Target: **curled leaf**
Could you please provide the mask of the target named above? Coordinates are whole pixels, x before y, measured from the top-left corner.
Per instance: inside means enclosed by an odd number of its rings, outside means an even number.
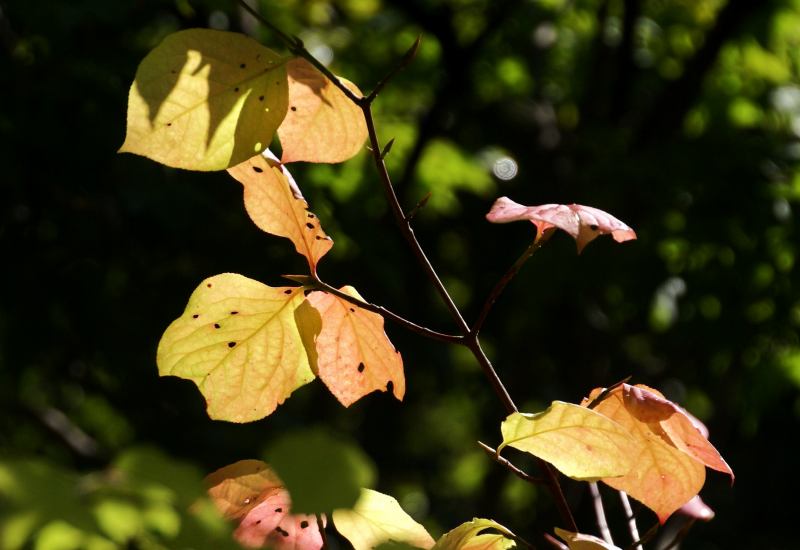
[[[601,234],[611,234],[615,241],[620,242],[636,239],[635,231],[613,216],[601,210],[592,207],[575,204],[566,205],[558,204],[548,204],[537,206],[527,206],[517,203],[506,197],[500,197],[495,202],[487,216],[487,220],[493,223],[506,223],[526,220],[532,223],[537,227],[539,240],[548,231],[557,228],[561,229],[571,235],[576,241],[579,254],[585,246]]]
[[[443,535],[432,548],[436,550],[504,550],[515,545],[514,534],[506,528],[493,520],[480,518],[475,518],[472,520],[464,523]],[[487,530],[492,530],[497,532],[481,534]]]
[[[190,29],[172,34],[147,55],[139,66],[129,94],[126,138],[119,151],[138,154],[169,166],[194,170],[220,170],[240,163],[266,149],[287,112],[288,94],[286,59],[242,34],[204,29]]]
[[[289,110],[278,131],[283,151],[281,161],[285,163],[300,161],[323,163],[336,163],[344,161],[360,152],[367,137],[367,129],[361,109],[356,105],[337,87],[305,59],[295,58],[287,63],[289,98]],[[343,78],[338,79],[359,98],[362,94],[355,85]]]
[[[550,463],[567,476],[579,480],[595,480],[606,477],[622,476],[632,468],[630,454],[633,444],[630,436],[621,425],[594,411],[578,405],[556,401],[547,410],[536,414],[512,413],[501,425],[503,440],[498,452],[506,445],[530,453]]]

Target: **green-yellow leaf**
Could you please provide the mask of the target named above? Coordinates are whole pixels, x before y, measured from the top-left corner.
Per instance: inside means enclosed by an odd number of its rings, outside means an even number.
[[[493,520],[478,518],[464,523],[442,536],[433,547],[434,550],[462,550],[466,549],[475,550],[504,550],[514,545],[514,534],[509,530]],[[481,536],[481,532],[488,529],[492,529],[499,532],[500,536],[492,539]]]
[[[138,154],[169,166],[201,171],[220,170],[240,163],[266,149],[286,114],[288,106],[288,87],[286,69],[286,59],[242,34],[204,29],[191,29],[172,34],[146,56],[139,66],[129,93],[126,139],[119,151]]]
[[[497,451],[507,446],[530,453],[550,463],[565,475],[577,480],[593,480],[624,475],[630,470],[633,441],[624,428],[612,420],[590,409],[565,402],[555,401],[547,410],[536,414],[512,413],[501,425],[503,440]]]
[[[370,550],[388,541],[403,543],[426,550],[434,546],[434,540],[423,526],[418,523],[402,509],[395,498],[373,490],[362,489],[360,497],[353,509],[341,509],[333,511],[333,520],[338,532],[352,544],[355,550]]]
[[[247,213],[259,228],[271,234],[288,238],[294,243],[296,250],[307,258],[311,271],[315,272],[318,261],[331,249],[333,242],[325,233],[318,218],[308,210],[308,206],[288,170],[276,160],[257,155],[228,170],[229,174],[244,185],[244,202]]]
[[[342,162],[352,157],[362,150],[367,136],[367,129],[362,111],[337,87],[306,60],[297,57],[287,63],[290,108],[278,131],[283,151],[281,161],[285,163],[300,161],[323,163],[335,163]],[[361,92],[355,85],[343,78],[338,79],[357,96],[361,98]]]
[[[594,536],[590,535],[572,532],[556,527],[555,532],[559,537],[567,543],[569,550],[622,550],[618,547]]]
[[[159,344],[157,358],[160,376],[175,376],[193,381],[207,400],[208,415],[214,419],[241,422],[255,421],[269,415],[296,389],[314,379],[295,320],[294,311],[305,298],[301,287],[287,287],[273,288],[238,274],[226,273],[204,280],[191,296],[185,312],[167,328]]]

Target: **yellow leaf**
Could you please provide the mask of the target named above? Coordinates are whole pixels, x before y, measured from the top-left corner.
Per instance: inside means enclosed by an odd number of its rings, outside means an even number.
[[[298,252],[307,258],[312,273],[316,273],[316,266],[321,257],[329,251],[333,244],[322,228],[319,219],[307,209],[308,205],[285,167],[273,159],[257,155],[227,171],[244,186],[244,203],[248,214],[258,227],[269,233],[290,239]]]
[[[293,311],[305,300],[302,287],[273,288],[238,274],[226,273],[206,279],[193,293],[183,314],[168,327],[159,344],[157,358],[160,376],[175,376],[193,381],[207,400],[208,415],[213,419],[241,422],[258,420],[270,414],[297,388],[313,379]]]
[[[355,550],[370,550],[383,543],[391,541],[405,543],[418,548],[429,549],[434,545],[434,541],[426,529],[407,514],[393,497],[368,489],[362,489],[360,497],[352,510],[339,509],[333,512],[333,521],[338,532],[352,544]]]
[[[337,87],[306,60],[297,57],[287,63],[289,90],[289,110],[278,132],[283,151],[281,161],[285,163],[300,161],[323,163],[336,163],[344,161],[360,152],[367,137],[367,130],[362,111]],[[338,79],[359,98],[362,94],[355,85],[343,78]]]
[[[578,405],[556,401],[546,411],[535,414],[512,413],[501,425],[503,441],[498,450],[508,446],[530,453],[550,463],[567,476],[579,480],[595,480],[599,478],[624,475],[632,467],[630,453],[633,448],[631,437],[622,426],[599,413]]]
[[[433,548],[435,550],[504,550],[514,545],[512,532],[493,520],[478,518],[464,523],[445,534],[437,541]],[[499,531],[500,536],[492,538],[482,537],[481,532],[488,529]]]
[[[555,534],[567,543],[569,550],[621,550],[618,546],[608,543],[603,540],[591,535],[572,532],[556,527]]]
[[[633,466],[627,474],[621,477],[602,479],[606,484],[618,490],[624,491],[654,511],[662,523],[674,512],[699,492],[705,482],[705,469],[702,463],[676,447],[658,420],[642,421],[635,414],[644,418],[648,418],[640,408],[626,407],[622,387],[613,391],[595,407],[596,411],[619,423],[634,438],[634,444],[630,452]],[[651,417],[663,418],[663,403],[659,403]],[[595,389],[589,397],[589,401],[600,394],[601,389]]]
[[[242,34],[203,29],[191,29],[172,34],[146,56],[139,66],[129,93],[126,139],[119,151],[138,154],[169,166],[201,171],[220,170],[237,164],[266,149],[285,116],[288,106],[288,86],[286,72],[286,59]]]
[[[306,342],[313,341],[313,353],[309,353],[314,371],[342,404],[348,406],[367,394],[377,390],[386,391],[391,382],[395,397],[401,401],[405,392],[405,382],[401,355],[390,342],[383,329],[383,318],[379,315],[360,308],[334,295],[317,291],[308,295],[307,299],[319,316],[319,323],[306,338]],[[346,286],[339,289],[344,293],[362,300],[355,288]]]

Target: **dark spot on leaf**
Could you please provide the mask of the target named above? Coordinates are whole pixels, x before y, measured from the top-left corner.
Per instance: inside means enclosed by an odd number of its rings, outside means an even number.
[[[593,224],[589,226],[591,230],[596,231],[598,230],[598,225],[594,224]]]
[[[259,101],[263,101],[264,100],[264,96],[262,95],[258,97]]]
[[[282,512],[282,508],[280,507],[279,507],[274,510],[275,513],[280,513]]]
[[[288,289],[284,291],[284,294],[288,294],[287,295],[292,293],[292,290],[290,289]]]
[[[387,384],[386,389],[388,392],[392,392],[393,390],[393,383],[390,379]]]
[[[359,363],[358,368],[358,372],[360,373],[364,371],[365,370],[365,366],[364,363]]]
[[[219,329],[220,328],[220,324],[216,323],[215,322],[214,327],[215,329]]]
[[[260,524],[262,520],[258,520],[254,523],[257,525],[258,525]]]
[[[238,311],[231,311],[230,313],[231,315],[235,315],[239,313]]]
[[[197,319],[199,316],[199,314],[194,314],[192,317],[195,319]]]
[[[240,68],[245,68],[246,66],[246,64],[245,63],[241,63],[240,66]]]
[[[210,284],[209,282],[206,286],[209,288],[213,287],[212,286],[211,282]]]
[[[311,223],[306,223],[306,227],[310,229],[313,229],[314,227],[315,226]]]
[[[323,238],[318,235],[316,235],[315,238],[315,240],[323,240],[321,239]]]
[[[355,309],[351,307],[349,308],[350,312],[355,312]]]
[[[235,87],[234,90],[234,92],[238,92],[239,91],[239,87]]]
[[[314,214],[309,212],[308,214],[307,212],[307,217],[312,219],[316,217],[315,216]]]
[[[165,125],[169,127],[173,124],[171,122],[170,122]]]
[[[294,111],[298,110],[297,109],[295,106],[291,106],[291,110]]]
[[[253,170],[258,173],[262,173],[263,171],[263,169],[257,166],[253,166]]]
[[[289,535],[288,531],[283,530],[281,533],[283,537],[289,537]]]
[[[177,71],[173,69],[172,71],[171,69],[171,74],[176,74]]]
[[[306,522],[305,520],[300,523],[300,527],[303,529],[307,528],[309,524],[307,520]]]
[[[228,342],[228,344],[227,344],[229,348],[231,348],[235,347],[236,343],[237,342]]]

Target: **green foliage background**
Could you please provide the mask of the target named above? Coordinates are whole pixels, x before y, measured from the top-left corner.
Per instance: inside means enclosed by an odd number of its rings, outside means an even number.
[[[724,477],[711,473],[702,497],[718,512],[715,521],[693,528],[685,548],[791,548],[797,486],[795,441],[800,425],[800,287],[798,281],[800,169],[800,1],[717,0],[273,0],[258,2],[261,12],[331,62],[331,68],[368,90],[422,32],[420,55],[380,96],[376,112],[381,137],[397,139],[388,159],[404,204],[410,209],[429,190],[433,198],[415,221],[418,235],[469,318],[476,316],[484,295],[534,235],[527,225],[491,226],[482,218],[496,196],[507,195],[521,203],[575,202],[604,208],[636,228],[640,240],[620,246],[602,238],[576,257],[572,241],[560,235],[532,259],[496,306],[483,335],[489,354],[523,411],[541,411],[553,398],[576,402],[593,388],[627,377],[661,389],[709,424],[711,438],[738,474],[732,489]],[[0,279],[0,548],[157,548],[222,547],[228,532],[196,500],[202,475],[241,458],[260,458],[274,438],[312,424],[357,441],[378,467],[378,488],[393,495],[436,534],[474,516],[491,517],[532,540],[558,523],[550,498],[489,463],[474,441],[497,442],[503,410],[468,354],[387,327],[406,362],[408,389],[404,404],[376,394],[345,410],[318,383],[304,387],[267,420],[243,426],[211,422],[192,383],[156,377],[155,348],[162,331],[181,311],[193,287],[206,276],[231,270],[275,285],[280,275],[305,269],[287,242],[261,234],[244,215],[240,186],[225,174],[188,173],[115,152],[123,138],[127,89],[140,59],[170,31],[205,26],[247,31],[281,52],[281,46],[230,2],[201,0],[115,2],[0,1],[1,142]],[[328,282],[355,285],[366,298],[442,331],[453,327],[394,228],[366,154],[340,166],[296,166],[292,171],[337,244],[320,268]],[[570,481],[565,488],[584,531],[595,530],[587,491]],[[623,533],[621,512],[609,491],[607,505],[616,532]],[[510,181],[492,175],[509,166],[507,156],[519,169]],[[655,518],[643,510],[639,523],[646,529]]]

